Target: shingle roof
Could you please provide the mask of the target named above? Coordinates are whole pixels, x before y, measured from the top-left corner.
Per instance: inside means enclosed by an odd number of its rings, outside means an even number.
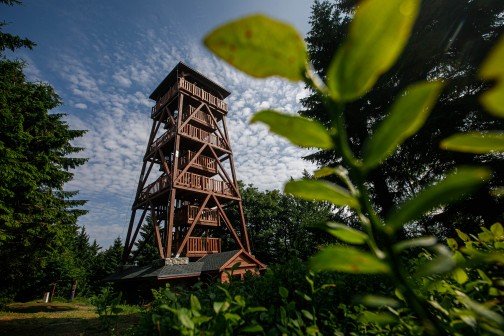
[[[103,281],[116,281],[137,279],[144,278],[153,278],[164,279],[172,277],[187,276],[197,276],[204,272],[217,271],[235,255],[240,251],[238,250],[207,255],[196,262],[190,262],[185,265],[169,265],[157,267],[152,266],[132,267],[116,273],[104,279]]]

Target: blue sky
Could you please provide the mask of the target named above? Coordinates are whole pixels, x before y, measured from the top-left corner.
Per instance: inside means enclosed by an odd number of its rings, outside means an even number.
[[[202,37],[212,29],[228,20],[255,13],[264,13],[294,25],[304,36],[310,28],[308,23],[312,1],[304,0],[217,0],[213,1],[129,0],[84,1],[80,0],[24,0],[22,6],[2,7],[0,18],[12,23],[4,30],[30,39],[39,44],[33,51],[17,51],[15,56],[28,61],[26,72],[30,80],[39,80],[50,83],[61,97],[64,103],[56,112],[68,113],[67,121],[73,129],[87,129],[88,133],[73,144],[86,148],[82,156],[89,158],[89,162],[75,171],[75,179],[65,187],[69,190],[80,190],[79,198],[88,200],[86,208],[90,212],[78,221],[101,246],[108,247],[117,236],[125,237],[130,211],[151,126],[150,109],[154,103],[147,98],[157,85],[180,60],[184,62],[230,90],[228,124],[238,178],[263,190],[281,189],[285,181],[292,176],[299,177],[304,169],[312,171],[314,166],[300,158],[308,153],[290,145],[285,141],[269,133],[264,126],[247,124],[253,113],[264,108],[272,108],[294,114],[300,107],[298,101],[307,94],[302,83],[292,83],[276,78],[256,80],[234,70],[207,52],[201,44]]]

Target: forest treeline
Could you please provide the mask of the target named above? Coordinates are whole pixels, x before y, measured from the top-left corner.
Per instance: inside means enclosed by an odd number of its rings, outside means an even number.
[[[287,183],[284,191],[260,191],[252,185],[240,184],[246,221],[255,257],[271,266],[262,277],[249,277],[243,282],[220,285],[199,284],[191,289],[156,289],[153,304],[137,327],[137,334],[335,334],[502,334],[503,318],[503,213],[504,160],[502,95],[504,42],[504,3],[499,0],[364,0],[314,1],[310,21],[311,29],[304,42],[292,27],[260,15],[241,18],[210,33],[203,43],[213,52],[239,69],[255,77],[279,76],[294,81],[304,81],[311,94],[302,101],[301,116],[288,116],[272,110],[257,112],[252,122],[263,122],[298,146],[318,149],[306,158],[321,167],[311,176]],[[77,279],[79,296],[95,295],[104,284],[98,280],[118,267],[122,250],[120,238],[104,251],[76,224],[84,201],[76,200],[76,192],[64,191],[64,183],[72,180],[72,170],[87,161],[74,155],[82,150],[70,144],[85,131],[70,129],[59,114],[48,113],[62,102],[49,85],[25,81],[22,61],[6,59],[3,51],[34,46],[33,42],[2,32],[1,53],[0,222],[0,296],[5,300],[35,297],[55,283],[66,292]],[[140,235],[146,246],[137,257],[138,263],[147,264],[157,255],[147,222]],[[10,6],[20,1],[0,0]],[[239,214],[230,209],[230,220]]]

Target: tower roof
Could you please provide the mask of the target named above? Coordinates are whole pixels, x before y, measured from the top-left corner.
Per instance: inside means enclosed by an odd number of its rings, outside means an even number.
[[[229,91],[221,86],[190,67],[183,62],[179,62],[158,86],[151,94],[149,98],[153,100],[157,100],[161,96],[175,83],[178,77],[190,77],[208,89],[217,93],[219,99],[223,99],[230,95]]]

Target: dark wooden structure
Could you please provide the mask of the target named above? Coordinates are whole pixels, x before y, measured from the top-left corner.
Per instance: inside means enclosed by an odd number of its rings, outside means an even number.
[[[240,266],[241,271],[257,271],[265,266],[252,257],[243,212],[242,201],[239,192],[228,131],[225,118],[228,112],[228,106],[224,99],[231,93],[183,63],[179,63],[158,86],[150,96],[155,102],[151,115],[153,122],[144,158],[124,248],[123,259],[124,263],[128,262],[137,239],[140,228],[149,214],[153,222],[155,240],[157,244],[160,259],[168,262],[164,265],[180,265],[179,260],[185,259],[189,262],[195,262],[210,255],[221,253],[221,238],[217,236],[216,231],[227,230],[236,243],[236,252],[232,256],[245,255],[247,262]],[[225,209],[231,205],[236,205],[240,215],[240,221],[235,223],[230,222]]]

